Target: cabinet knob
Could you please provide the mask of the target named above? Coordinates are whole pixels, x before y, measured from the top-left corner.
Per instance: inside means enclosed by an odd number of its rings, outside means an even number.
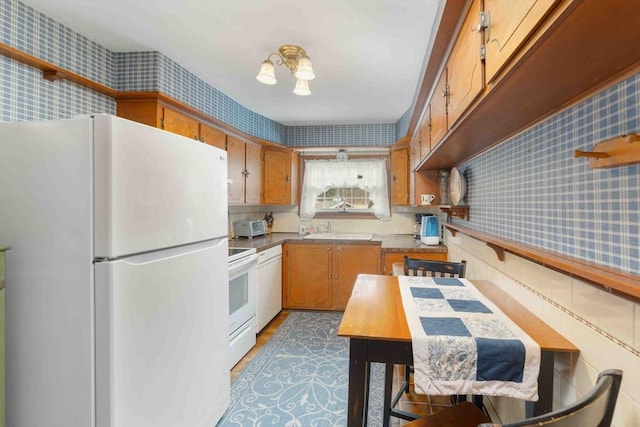
[[[289,182],[290,180],[290,176],[288,175],[286,175],[286,182]]]

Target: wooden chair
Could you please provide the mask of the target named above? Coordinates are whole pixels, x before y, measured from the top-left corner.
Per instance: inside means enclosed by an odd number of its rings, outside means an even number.
[[[465,278],[466,262],[465,259],[458,263],[456,262],[450,262],[430,261],[419,259],[412,259],[407,256],[404,256],[404,275],[436,277],[456,277]]]
[[[431,277],[453,277],[464,278],[466,269],[466,261],[456,262],[449,262],[431,261],[419,259],[414,259],[404,256],[404,275]],[[419,416],[408,412],[395,409],[402,395],[409,389],[410,383],[410,373],[413,367],[405,366],[404,381],[399,390],[391,401],[389,408],[385,408],[385,420],[388,415],[407,420],[414,420],[419,418]],[[386,366],[385,375],[385,384],[388,385],[392,384],[393,374],[393,365],[390,364]],[[390,396],[390,386],[385,386],[385,392]]]
[[[596,385],[584,398],[565,408],[521,421],[502,425],[491,423],[486,414],[474,405],[467,402],[445,409],[430,416],[419,419],[406,424],[405,427],[516,427],[539,426],[568,427],[610,427],[622,378],[622,370],[613,369],[600,372]]]

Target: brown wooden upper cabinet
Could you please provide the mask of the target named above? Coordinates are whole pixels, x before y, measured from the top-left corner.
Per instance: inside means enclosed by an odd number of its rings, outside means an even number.
[[[431,134],[432,126],[431,109],[430,105],[427,105],[424,114],[423,118],[420,125],[419,140],[419,145],[420,149],[419,154],[419,158],[421,159],[425,157],[431,149]]]
[[[298,200],[298,180],[299,154],[296,150],[265,146],[263,150],[263,165],[262,169],[263,179],[263,204],[296,205]]]
[[[244,141],[228,134],[227,141],[228,179],[228,203],[236,205],[239,204],[260,204],[261,164],[261,146],[248,141]]]
[[[200,139],[200,123],[193,118],[177,111],[166,107],[162,107],[161,128],[167,131],[184,136],[191,139],[199,141]]]
[[[450,129],[481,92],[484,86],[483,81],[481,56],[482,34],[478,27],[481,10],[481,0],[474,0],[467,14],[447,62],[446,68],[448,72],[446,78],[446,85],[447,125]],[[510,3],[518,3],[519,1]]]
[[[485,27],[485,79],[488,85],[508,61],[515,52],[557,2],[557,0],[484,0],[484,10],[482,20]]]
[[[406,147],[391,149],[391,205],[409,205],[409,176],[410,170],[409,147]]]
[[[449,94],[447,80],[447,70],[445,67],[439,79],[427,108],[430,108],[430,117],[431,121],[430,132],[430,150],[421,152],[422,157],[435,148],[440,140],[443,138],[448,129],[447,108]]]
[[[207,124],[182,111],[165,105],[157,99],[151,98],[122,98],[117,100],[117,115],[134,121],[158,128],[218,147],[225,150],[226,136],[225,132]]]
[[[226,149],[226,139],[227,137],[226,133],[218,129],[203,123],[200,123],[200,140],[205,143],[222,149]]]

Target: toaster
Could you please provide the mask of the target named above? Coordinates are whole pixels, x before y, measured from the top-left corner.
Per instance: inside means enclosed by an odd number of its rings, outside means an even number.
[[[234,222],[234,237],[240,237],[253,238],[253,237],[265,235],[267,232],[267,225],[265,220],[240,220]]]

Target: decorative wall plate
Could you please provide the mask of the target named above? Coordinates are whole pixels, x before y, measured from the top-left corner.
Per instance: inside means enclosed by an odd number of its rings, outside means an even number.
[[[453,205],[459,205],[464,198],[466,193],[466,180],[463,174],[455,167],[451,170],[450,177],[450,195],[451,201]]]

